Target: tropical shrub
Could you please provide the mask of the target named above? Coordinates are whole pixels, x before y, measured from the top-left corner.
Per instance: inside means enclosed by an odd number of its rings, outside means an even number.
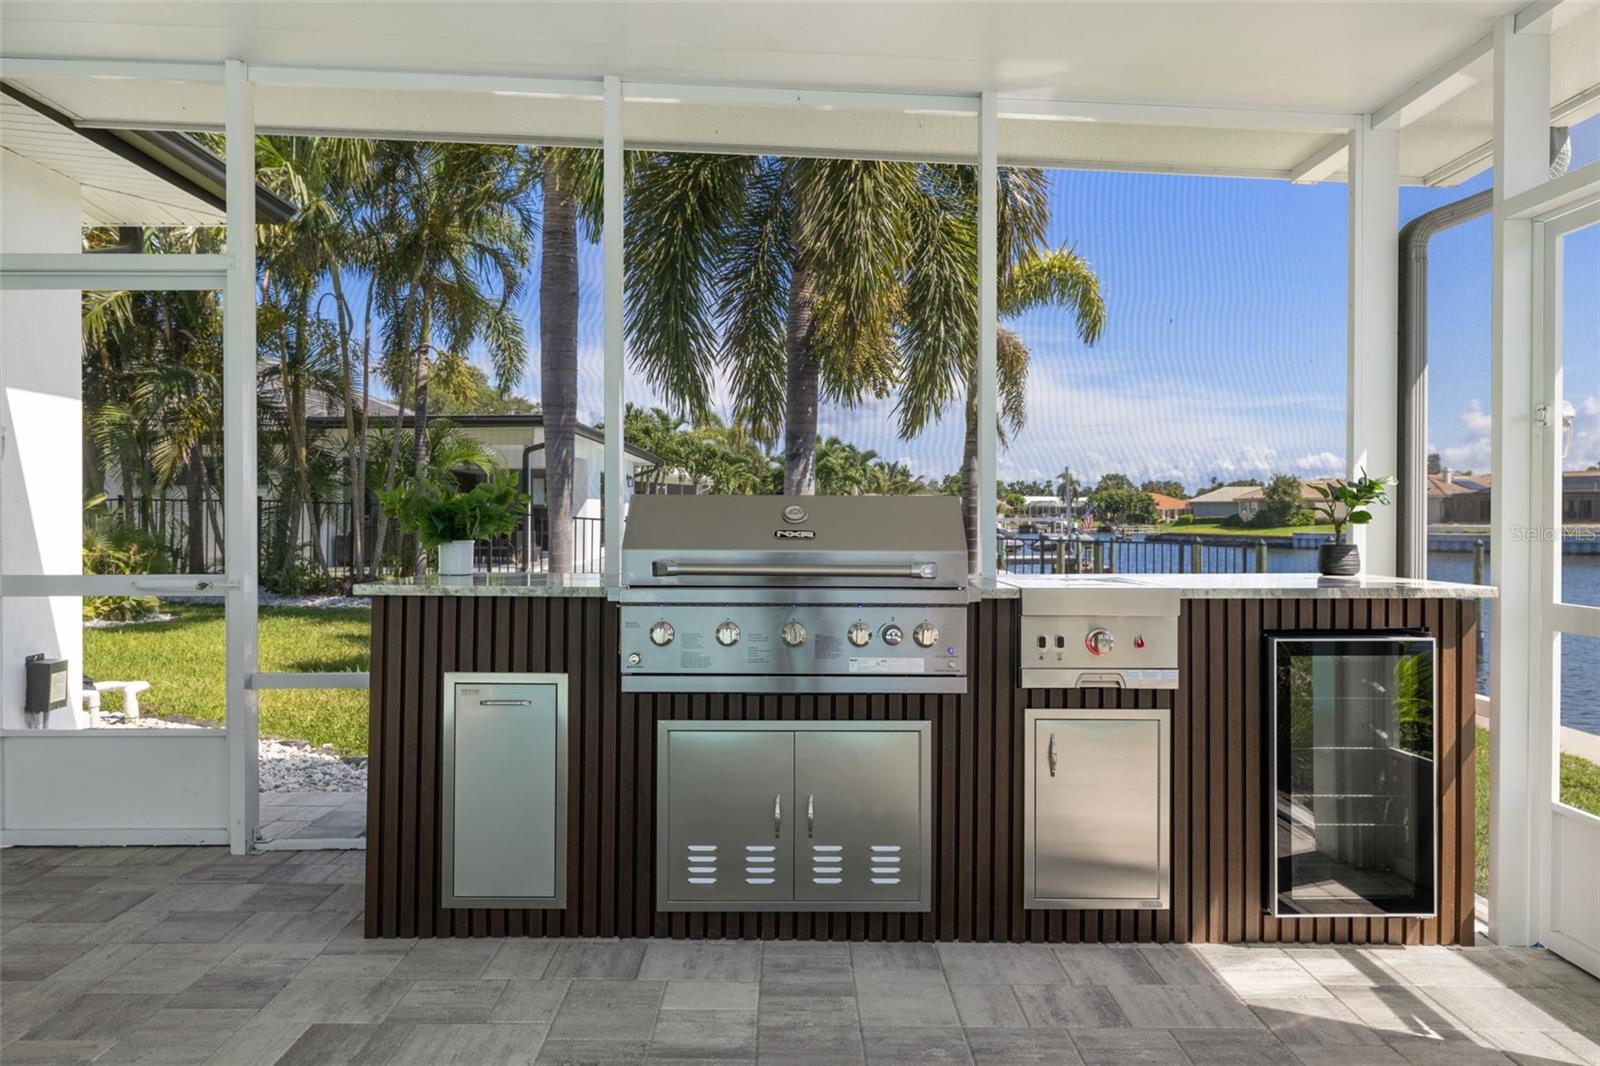
[[[86,502],[82,552],[84,573],[99,575],[128,575],[170,572],[170,551],[158,536],[140,529],[113,512],[104,511],[105,498],[102,493]],[[99,596],[83,598],[83,617],[88,620],[138,621],[159,611],[159,600],[148,596]]]
[[[433,548],[458,540],[476,540],[512,534],[528,508],[529,496],[517,488],[515,478],[510,472],[503,472],[465,492],[442,491],[434,486],[404,486],[379,493],[386,511],[395,517],[403,530],[417,534],[424,548]]]

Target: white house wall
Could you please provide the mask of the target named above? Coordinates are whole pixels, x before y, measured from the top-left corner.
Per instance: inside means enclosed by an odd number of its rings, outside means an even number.
[[[82,480],[80,294],[72,291],[0,292],[0,493],[0,572],[19,574],[76,574],[81,572]],[[24,727],[24,656],[38,652],[69,662],[69,693],[78,691],[83,666],[81,598],[62,596],[46,598],[4,597],[0,611],[0,728]],[[81,210],[78,184],[9,152],[0,152],[0,226],[7,252],[77,252],[80,246]],[[71,728],[85,724],[77,706],[50,714],[51,728]]]

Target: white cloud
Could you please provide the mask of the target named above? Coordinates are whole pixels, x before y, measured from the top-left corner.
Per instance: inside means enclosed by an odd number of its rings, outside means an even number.
[[[1302,455],[1296,459],[1294,465],[1297,473],[1304,475],[1340,474],[1344,469],[1345,459],[1327,450],[1312,454]]]

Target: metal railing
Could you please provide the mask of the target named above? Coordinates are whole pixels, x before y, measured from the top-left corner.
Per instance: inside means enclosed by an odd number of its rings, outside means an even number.
[[[1271,550],[1264,538],[1230,543],[1196,537],[1151,539],[1116,536],[1088,539],[1016,536],[1000,537],[996,562],[999,570],[1019,574],[1147,574],[1267,572]]]

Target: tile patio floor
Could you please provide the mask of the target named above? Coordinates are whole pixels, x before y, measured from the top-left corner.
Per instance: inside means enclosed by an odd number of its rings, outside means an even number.
[[[292,792],[261,792],[259,799],[260,809],[261,839],[271,841],[316,839],[346,841],[358,840],[365,837],[367,795],[365,791],[340,792],[296,791]]]
[[[631,941],[366,941],[360,935],[362,852],[280,852],[234,858],[221,849],[10,849],[0,852],[0,1062],[288,1064],[465,1063],[1062,1064],[1503,1064],[1600,1063],[1600,983],[1543,951],[1516,949],[971,945]]]

